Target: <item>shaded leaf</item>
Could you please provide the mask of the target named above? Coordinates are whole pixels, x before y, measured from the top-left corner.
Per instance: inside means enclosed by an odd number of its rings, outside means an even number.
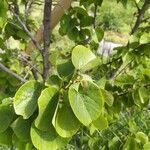
[[[39,113],[35,121],[35,126],[39,129],[45,131],[49,130],[51,128],[52,124],[52,119],[54,115],[54,114],[58,101],[59,97],[58,99],[57,89],[54,87],[47,87],[49,88],[44,89],[41,94],[38,100],[38,103]]]
[[[63,138],[59,136],[58,135],[54,129],[52,128],[51,130],[47,131],[43,131],[39,130],[33,125],[32,124],[31,131],[31,136],[32,142],[35,147],[40,150],[45,150],[49,148],[52,150],[56,150],[61,148],[63,147],[67,144],[69,139]]]
[[[71,108],[72,107],[66,106],[68,105],[63,105],[58,111],[56,117],[55,128],[58,134],[61,136],[67,138],[65,137],[70,137],[74,135],[76,133],[80,126],[80,122],[78,120],[75,116]]]
[[[1,133],[0,134],[0,145],[6,146],[10,146],[12,143],[12,133],[13,133],[11,129],[9,127],[7,130]]]
[[[11,125],[11,129],[12,128],[15,134],[19,139],[20,140],[25,142],[30,141],[30,129],[32,121],[33,120],[25,120],[21,117],[17,118]]]
[[[12,99],[11,98],[7,98],[3,100],[2,103],[1,105],[0,103],[0,132],[4,132],[8,127],[12,121],[13,119],[14,114],[14,110],[12,104]]]

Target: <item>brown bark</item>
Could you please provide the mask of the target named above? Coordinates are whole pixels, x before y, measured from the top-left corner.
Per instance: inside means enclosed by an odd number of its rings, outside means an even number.
[[[51,16],[51,23],[50,25],[52,31],[54,28],[58,23],[63,15],[67,9],[69,9],[73,0],[59,0],[57,4],[52,11]],[[35,39],[40,43],[42,42],[43,38],[43,26],[41,26],[38,30],[35,36]],[[31,41],[30,40],[29,44],[28,44],[25,52],[29,55],[30,55],[30,54],[35,47],[34,46],[33,42]]]
[[[51,14],[52,0],[45,0],[44,9],[44,14],[43,27],[44,25],[43,37],[44,49],[42,50],[43,64],[43,78],[44,82],[45,82],[48,76],[50,67],[49,58],[49,54],[48,50],[50,45],[50,33],[51,29],[50,28],[51,18]]]

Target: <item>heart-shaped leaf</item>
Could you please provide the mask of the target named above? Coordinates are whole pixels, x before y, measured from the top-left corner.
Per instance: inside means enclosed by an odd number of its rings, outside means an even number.
[[[87,126],[93,121],[97,119],[100,115],[103,107],[103,102],[104,102],[102,94],[97,85],[92,82],[88,81],[85,82],[87,83],[82,86],[81,84],[77,86],[77,84],[73,84],[69,89],[69,99],[71,107],[72,108],[74,113],[81,123]]]
[[[72,62],[76,69],[80,69],[82,68],[90,62],[96,58],[96,56],[91,52],[93,51],[91,51],[87,48],[81,45],[79,45],[75,47],[72,52]]]
[[[35,81],[29,81],[27,82],[20,87],[19,89],[16,93],[14,99],[14,108],[17,115],[22,115],[24,119],[27,119],[33,114],[37,107],[37,100],[41,92],[42,87],[41,84]]]

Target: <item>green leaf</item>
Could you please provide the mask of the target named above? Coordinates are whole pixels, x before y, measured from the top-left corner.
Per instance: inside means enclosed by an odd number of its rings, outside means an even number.
[[[100,130],[103,130],[107,128],[108,126],[108,122],[106,117],[105,119],[105,117],[101,115],[98,119],[92,122],[92,123],[94,126],[95,127]]]
[[[105,76],[101,78],[95,83],[100,87],[98,88],[104,89],[105,87],[105,85],[107,81]]]
[[[123,150],[139,150],[137,146],[137,144],[134,138],[130,137],[129,137],[123,147]]]
[[[66,143],[67,145],[69,139],[60,137],[53,128],[51,130],[47,131],[43,131],[39,130],[33,125],[32,124],[31,131],[31,136],[32,142],[35,147],[40,150],[45,150],[49,148],[52,150],[57,150],[65,146],[66,146]]]
[[[109,150],[116,150],[116,147],[120,146],[120,144],[119,137],[115,137],[117,136],[114,137],[110,140],[109,140],[108,144]]]
[[[101,59],[98,57],[94,59],[85,65],[84,68],[81,69],[82,72],[88,71],[94,68],[95,68],[101,64]]]
[[[95,5],[101,6],[103,1],[104,0],[94,0]]]
[[[0,48],[3,50],[7,49],[5,45],[5,41],[1,38],[0,39]],[[0,53],[1,55],[1,51]]]
[[[149,139],[148,140],[148,136],[144,133],[142,132],[138,132],[136,135],[136,138],[137,142],[141,142],[143,144],[147,143]]]
[[[0,134],[0,145],[5,146],[10,146],[12,143],[12,133],[13,133],[11,129],[12,128],[8,128],[7,130],[1,133]]]
[[[150,150],[150,142],[147,142],[145,145],[144,143],[143,150]]]
[[[135,90],[132,94],[133,99],[135,104],[139,106],[139,107],[144,104],[149,100],[150,96],[149,94],[150,90],[145,88],[146,87],[142,87],[140,88]]]
[[[58,99],[58,95],[57,90],[55,87],[47,87],[49,88],[44,89],[41,94],[38,100],[38,104],[39,112],[38,116],[35,121],[35,126],[39,129],[43,131],[46,131],[50,129],[52,125],[52,119],[58,102],[59,97]]]
[[[57,69],[58,73],[61,77],[67,77],[73,74],[74,68],[73,64],[72,64],[71,60],[66,60],[59,62],[59,64],[57,65]]]
[[[73,8],[75,12],[83,16],[87,16],[88,14],[85,8],[83,7],[78,7],[76,6]]]
[[[107,105],[111,107],[113,105],[114,99],[113,95],[109,92],[103,89],[101,89],[102,94],[106,103],[107,103]]]
[[[19,140],[21,139],[18,139],[18,138],[14,133],[12,137],[13,145],[17,150],[36,150],[33,145],[32,143],[28,142],[29,143],[25,142]]]
[[[55,121],[55,128],[58,134],[63,137],[65,138],[73,136],[78,130],[80,126],[80,122],[78,120],[75,116],[71,108],[72,107],[66,106],[68,105],[64,105],[59,109],[58,110]]]
[[[1,0],[0,5],[0,28],[2,28],[7,20],[7,16],[8,6],[7,2],[5,0]]]
[[[81,28],[82,27],[86,27],[92,25],[94,18],[91,16],[83,16],[80,21]]]
[[[13,119],[14,114],[14,110],[12,106],[12,99],[11,98],[7,98],[3,100],[2,103],[1,105],[0,103],[0,132],[4,132],[8,127],[12,121]]]
[[[100,115],[103,107],[103,102],[104,102],[102,94],[97,85],[89,81],[83,81],[87,83],[81,85],[77,84],[73,84],[69,89],[69,99],[71,107],[72,108],[74,113],[81,123],[87,126],[93,121],[97,119]]]
[[[117,78],[116,76],[115,83],[118,87],[119,86],[129,85],[133,85],[135,82],[135,80],[133,76],[126,74],[121,74],[123,75],[119,75]]]
[[[14,108],[17,115],[19,115],[23,116],[24,119],[27,119],[33,114],[37,107],[37,100],[41,92],[42,87],[41,84],[35,81],[29,81],[27,82],[21,86],[17,92],[16,93],[14,99]]]
[[[48,80],[46,84],[48,84],[48,86],[51,85],[57,87],[55,88],[59,88],[61,85],[62,80],[61,80],[59,76],[55,75],[51,75]]]
[[[7,39],[12,36],[15,40],[21,39],[28,40],[28,36],[27,35],[20,26],[20,24],[18,24],[12,20],[10,21],[12,22],[8,22],[5,27],[5,36]]]
[[[99,42],[103,39],[104,35],[104,31],[99,27],[98,26],[95,30],[97,38],[98,43]]]
[[[65,16],[64,14],[60,22],[60,26],[59,31],[60,35],[62,35],[62,36],[67,34],[68,31],[70,26],[71,21],[71,17],[70,16],[65,14]]]
[[[29,120],[25,120],[21,117],[17,118],[11,125],[11,129],[12,128],[15,134],[19,139],[20,140],[25,142],[30,141],[30,134],[31,120],[27,119]]]
[[[140,42],[141,44],[150,43],[150,34],[148,33],[143,33],[143,34],[140,38]]]
[[[75,47],[72,52],[72,62],[76,69],[80,69],[84,67],[86,66],[84,65],[86,65],[90,62],[96,58],[96,56],[87,48],[81,45],[79,45]]]
[[[72,27],[74,28],[69,29],[67,33],[68,36],[70,40],[78,41],[77,40],[80,34],[78,28],[76,27]]]

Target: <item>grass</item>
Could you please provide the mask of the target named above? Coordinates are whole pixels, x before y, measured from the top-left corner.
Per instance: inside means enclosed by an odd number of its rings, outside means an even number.
[[[125,34],[113,31],[106,31],[105,34],[104,38],[108,41],[109,41],[122,44],[124,45],[127,44],[129,37],[129,35],[127,34]]]

